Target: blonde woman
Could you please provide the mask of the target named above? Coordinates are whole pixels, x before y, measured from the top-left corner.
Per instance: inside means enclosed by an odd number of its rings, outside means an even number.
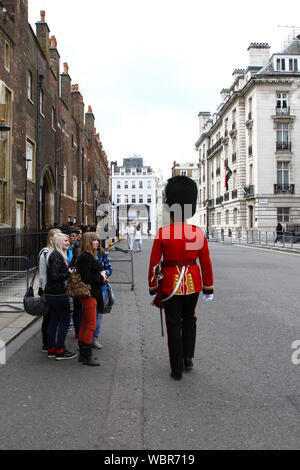
[[[53,239],[53,247],[50,249],[47,260],[47,282],[45,290],[46,299],[49,305],[50,315],[48,330],[48,358],[54,358],[58,361],[64,361],[76,358],[76,354],[68,352],[65,348],[65,340],[68,330],[70,322],[70,308],[69,299],[66,293],[66,282],[70,276],[70,271],[67,262],[67,251],[70,244],[68,236],[63,234],[56,234]]]
[[[47,259],[49,252],[53,247],[53,239],[56,234],[61,233],[60,229],[53,229],[49,231],[47,239],[47,246],[40,251],[39,258],[39,290],[38,294],[42,297],[44,293],[47,281]],[[48,333],[49,317],[49,313],[46,313],[43,318],[42,326],[41,329],[43,341],[43,345],[42,352],[44,353],[48,353]]]
[[[83,314],[81,326],[79,334],[79,346],[80,354],[79,361],[88,366],[101,366],[92,356],[93,339],[97,324],[97,311],[103,312],[103,306],[102,285],[107,283],[107,276],[105,271],[101,271],[100,263],[97,260],[97,251],[99,248],[99,240],[96,233],[85,233],[82,239],[80,255],[77,261],[76,267],[81,276],[83,282],[91,285],[91,297],[86,299],[81,300],[83,307]]]

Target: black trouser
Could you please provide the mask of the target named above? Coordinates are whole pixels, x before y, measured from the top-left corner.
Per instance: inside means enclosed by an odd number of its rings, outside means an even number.
[[[195,312],[199,297],[199,293],[187,296],[174,296],[171,300],[167,302],[165,309],[168,337],[168,341],[170,360],[172,372],[177,375],[180,375],[183,371],[183,358],[193,358],[195,349],[197,320]]]
[[[43,346],[47,348],[48,348],[48,329],[50,317],[50,315],[48,311],[43,317],[42,327],[41,328],[43,340]]]

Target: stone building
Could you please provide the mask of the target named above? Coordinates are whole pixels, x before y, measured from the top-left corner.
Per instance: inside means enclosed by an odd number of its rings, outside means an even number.
[[[222,101],[216,113],[199,112],[200,137],[196,144],[196,149],[199,155],[199,195],[201,203],[200,218],[201,226],[207,228],[229,228],[257,230],[274,230],[278,219],[285,226],[300,224],[300,116],[300,36],[294,33],[287,41],[282,51],[270,55],[270,45],[263,43],[252,43],[249,47],[249,66],[245,69],[236,69],[233,73],[233,84],[221,92]]]
[[[101,152],[91,151],[91,147],[99,147],[100,143],[94,133],[94,123],[91,132],[88,126],[90,112],[85,114],[85,106],[78,85],[72,85],[68,64],[64,63],[62,73],[60,69],[60,57],[55,36],[50,36],[50,31],[45,19],[45,12],[41,11],[41,19],[36,24],[36,34],[28,23],[28,0],[0,0],[0,94],[1,100],[0,119],[8,124],[11,129],[5,142],[0,143],[0,227],[23,228],[37,230],[55,223],[61,224],[71,222],[90,224],[94,223],[94,208],[93,189],[95,185],[101,190],[105,191],[108,184],[108,162],[102,148]],[[103,174],[92,171],[93,165],[103,166]]]

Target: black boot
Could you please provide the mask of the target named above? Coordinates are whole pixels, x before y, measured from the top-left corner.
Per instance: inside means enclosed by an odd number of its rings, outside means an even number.
[[[188,372],[192,371],[194,366],[193,367],[193,362],[191,358],[185,358],[184,361],[184,366],[186,371]]]
[[[82,363],[84,362],[85,358],[85,356],[84,343],[79,341],[78,343],[79,349],[79,362]]]
[[[94,367],[99,367],[100,365],[100,363],[95,360],[92,356],[93,351],[92,346],[92,344],[89,345],[85,344],[83,346],[83,365]]]

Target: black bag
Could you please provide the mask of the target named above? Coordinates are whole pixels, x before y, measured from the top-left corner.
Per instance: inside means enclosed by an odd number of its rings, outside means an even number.
[[[35,297],[34,294],[34,290],[33,288],[37,272],[38,272],[39,266],[39,260],[38,262],[38,266],[35,271],[33,278],[27,292],[26,293],[23,300],[24,309],[26,313],[32,316],[37,317],[43,317],[47,312],[48,314],[48,305],[44,302],[42,297],[39,296]]]
[[[105,285],[106,289],[106,294],[104,299],[104,309],[103,314],[107,314],[111,312],[112,308],[115,303],[115,297],[112,288],[110,284],[106,284],[108,285]],[[103,293],[103,288],[102,291]]]

